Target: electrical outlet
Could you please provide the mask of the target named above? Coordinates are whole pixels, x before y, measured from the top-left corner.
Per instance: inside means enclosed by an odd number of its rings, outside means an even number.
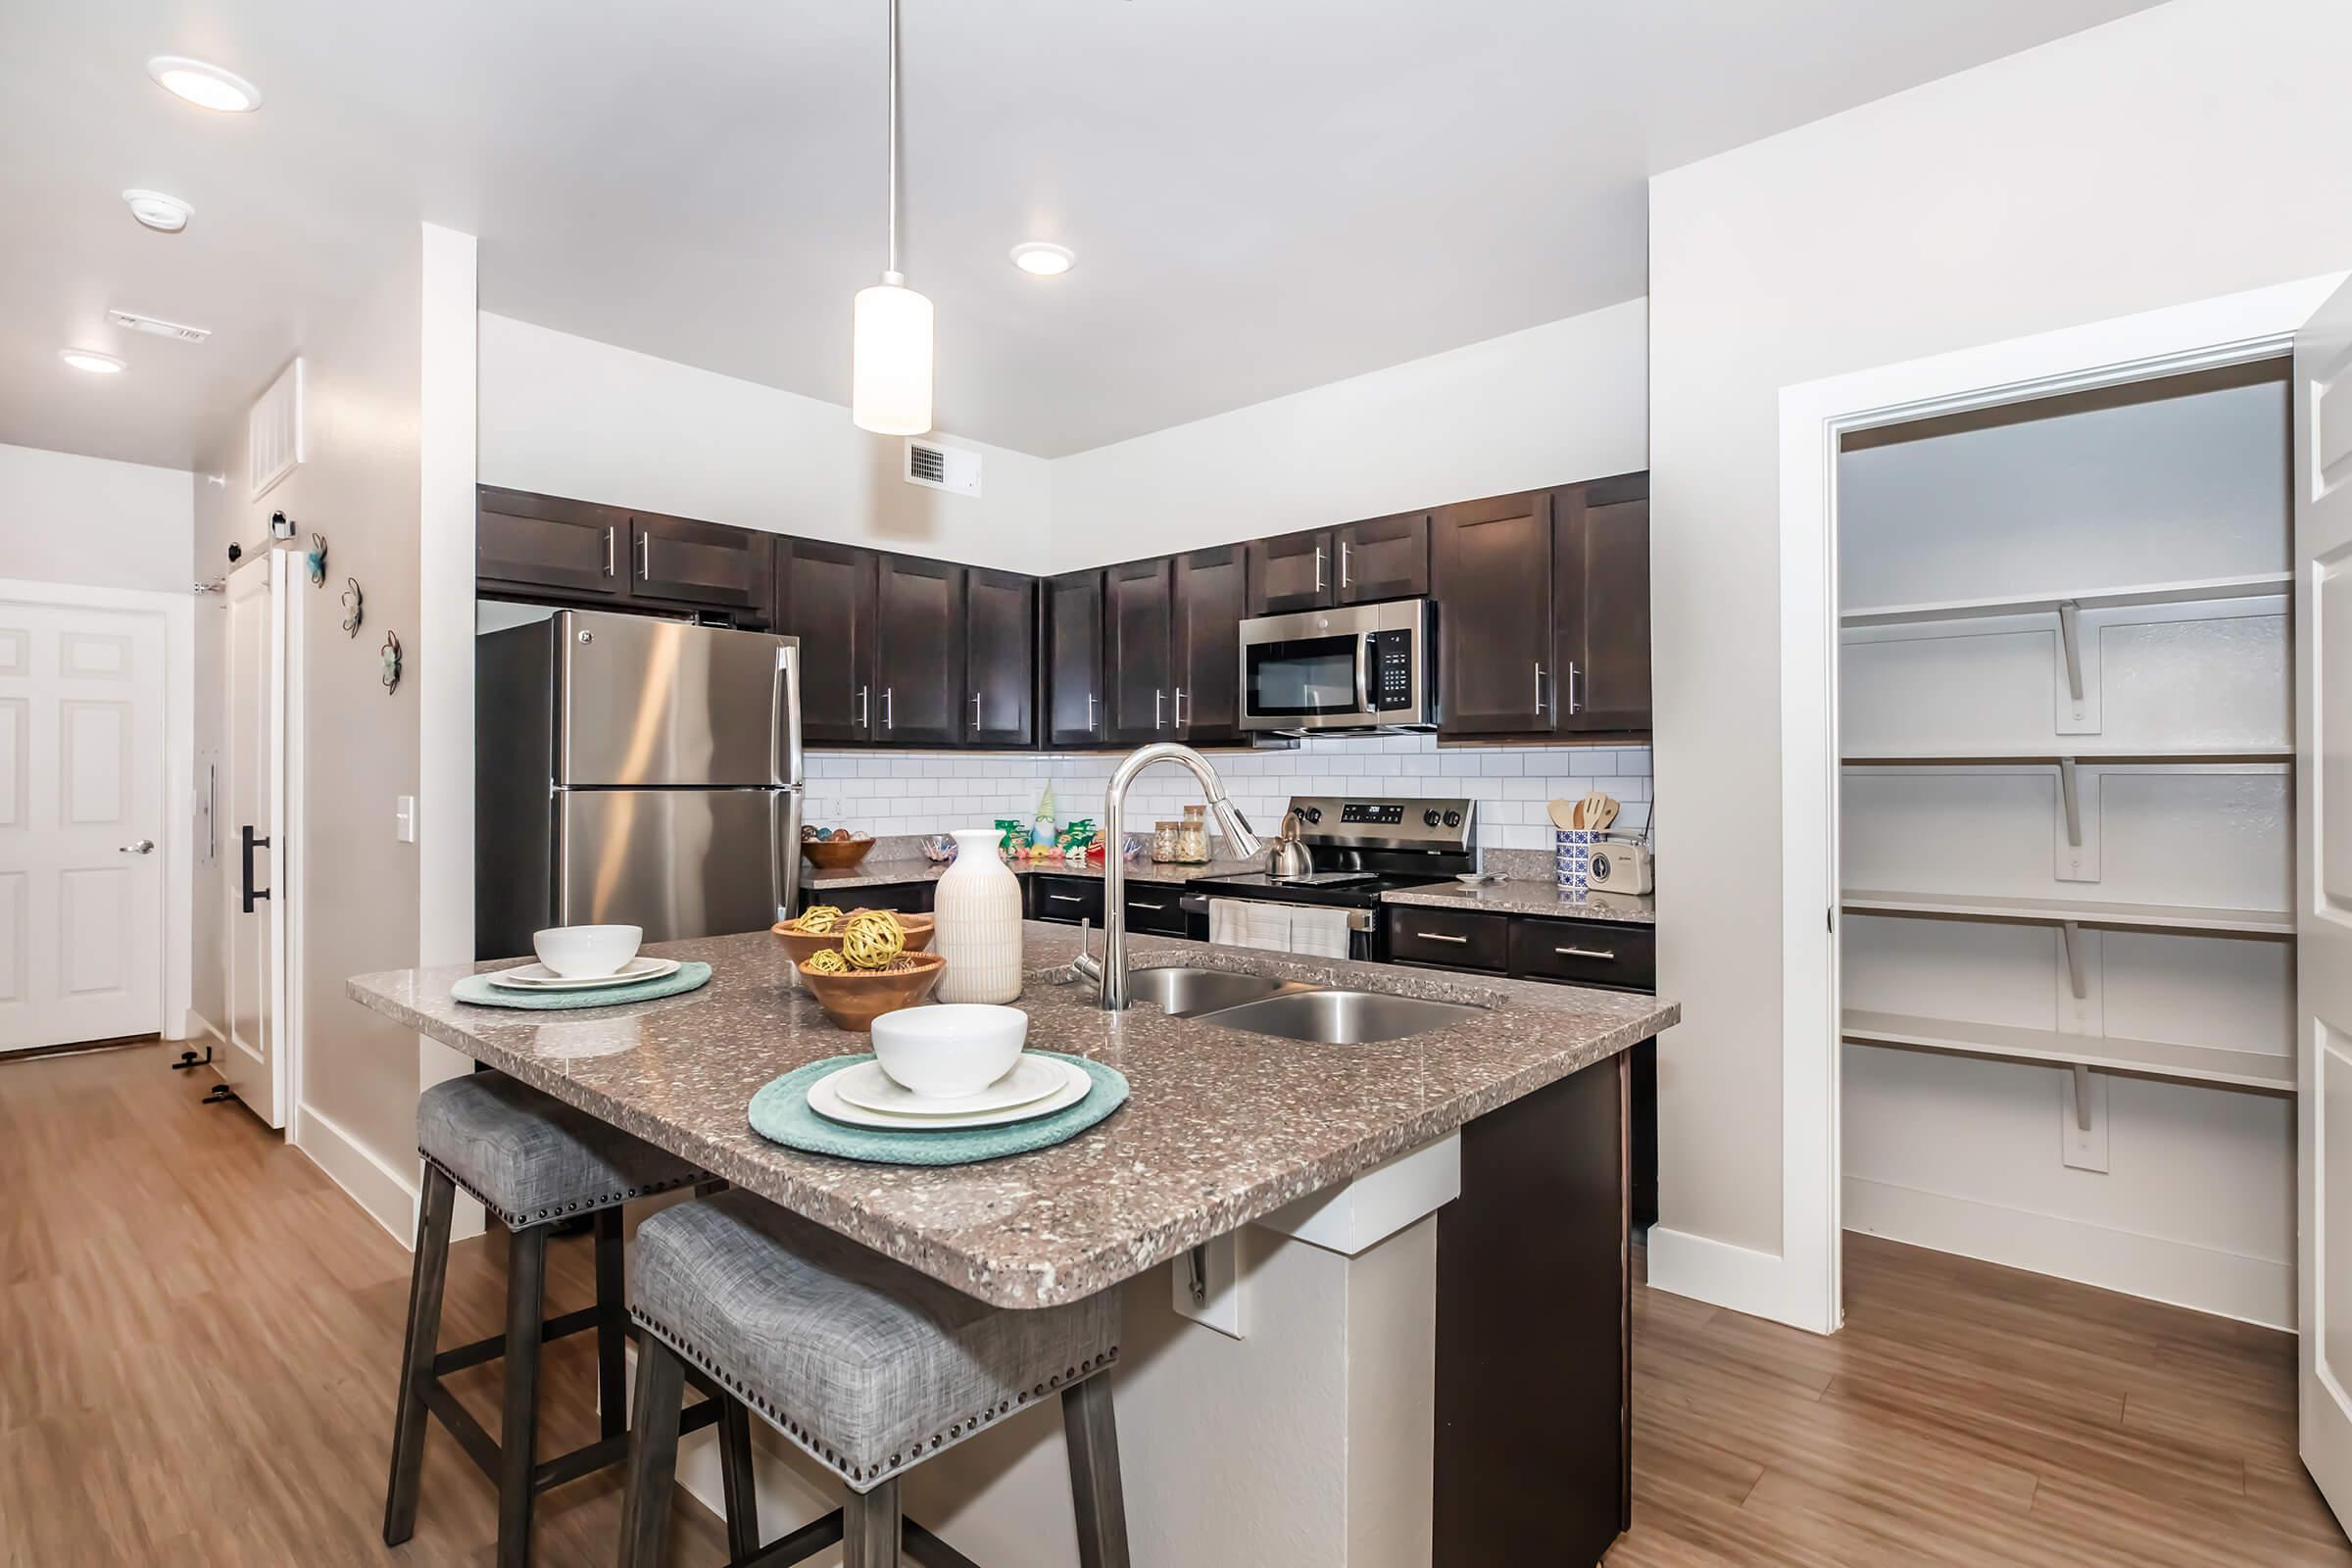
[[[414,844],[416,840],[416,797],[403,795],[395,798],[395,834],[398,842]]]
[[[2097,1072],[2080,1073],[2065,1069],[2060,1073],[2062,1125],[2062,1161],[2067,1167],[2105,1174],[2109,1171],[2109,1081],[2107,1075]],[[2088,1111],[2087,1118],[2079,1113],[2077,1094],[2082,1091],[2081,1105]]]

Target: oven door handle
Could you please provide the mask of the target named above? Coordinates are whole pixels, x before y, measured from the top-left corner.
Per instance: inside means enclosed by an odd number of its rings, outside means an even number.
[[[1355,668],[1356,711],[1368,717],[1373,715],[1372,700],[1370,692],[1370,670],[1374,634],[1366,633],[1358,639]]]

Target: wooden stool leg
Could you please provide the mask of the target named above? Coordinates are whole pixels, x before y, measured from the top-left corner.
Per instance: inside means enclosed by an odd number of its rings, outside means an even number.
[[[510,1242],[503,1416],[499,1442],[499,1520],[497,1561],[500,1568],[528,1568],[533,1491],[547,1249],[552,1226],[544,1224],[514,1232]]]
[[[450,1176],[427,1161],[414,1254],[411,1295],[396,1404],[396,1419],[382,1537],[387,1545],[398,1545],[412,1538],[417,1506],[423,1445],[428,1418],[423,1396],[424,1380],[429,1380],[439,1333],[456,1190]]]
[[[845,1504],[843,1568],[901,1568],[902,1514],[898,1480],[894,1477],[863,1494],[851,1492]]]
[[[717,1393],[713,1396],[724,1400],[718,1421],[723,1493],[730,1557],[734,1562],[746,1562],[756,1555],[761,1543],[754,1479],[752,1438],[748,1409],[740,1400]]]
[[[626,1327],[625,1271],[621,1208],[614,1206],[597,1211],[594,1230],[600,1431],[606,1439],[626,1431],[626,1381],[625,1358]]]
[[[620,1568],[660,1568],[668,1521],[677,1451],[684,1382],[684,1365],[669,1346],[647,1334],[640,1343],[621,1527]]]
[[[1062,1403],[1081,1568],[1130,1568],[1110,1373],[1103,1371],[1062,1391]]]

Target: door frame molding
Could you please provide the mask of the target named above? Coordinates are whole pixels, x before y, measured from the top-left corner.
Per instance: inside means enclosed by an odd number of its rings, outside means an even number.
[[[165,1039],[187,1040],[213,1026],[192,1011],[194,858],[194,607],[190,595],[94,585],[0,578],[0,601],[145,615],[161,620],[164,631],[165,744],[164,900],[158,1028]]]
[[[1838,712],[1837,454],[1841,434],[1917,418],[2283,355],[2303,322],[2346,278],[2337,272],[1785,387],[1780,396],[1780,612],[1782,1248],[1778,1258],[1692,1237],[1652,1233],[1651,1283],[1737,1308],[1827,1335],[1842,1326],[1842,1188],[1838,938],[1826,914],[1836,908],[1839,885],[1838,828],[1840,783]],[[1735,1268],[1718,1254],[1742,1251]]]

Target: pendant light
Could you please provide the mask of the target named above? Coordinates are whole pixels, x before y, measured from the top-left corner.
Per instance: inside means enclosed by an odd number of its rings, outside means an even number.
[[[919,435],[931,429],[934,346],[934,308],[927,297],[906,287],[898,267],[899,157],[899,2],[889,0],[888,263],[880,284],[858,291],[854,303],[852,419],[858,427],[887,435]]]

